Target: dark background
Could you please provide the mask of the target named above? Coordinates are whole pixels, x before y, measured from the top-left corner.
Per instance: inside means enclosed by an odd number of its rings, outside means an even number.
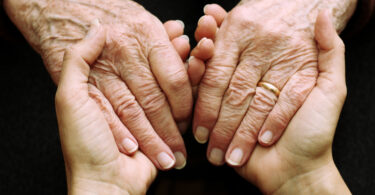
[[[0,166],[0,193],[5,194],[66,194],[66,187],[63,158],[60,147],[54,107],[54,95],[56,88],[50,79],[39,56],[22,40],[18,42],[0,39]],[[375,194],[375,86],[375,20],[373,19],[362,32],[350,38],[345,39],[347,50],[347,73],[348,97],[337,130],[333,147],[333,153],[335,161],[344,179],[354,194]],[[214,167],[208,164],[205,155],[206,146],[198,145],[189,132],[185,137],[188,148],[189,159],[186,168],[180,171],[161,172],[151,188],[148,194],[180,194],[259,194],[256,188],[239,177],[230,167]],[[186,26],[186,32],[192,39],[196,23],[203,12],[203,6],[214,1],[162,0],[139,0],[139,2],[163,21],[170,19],[179,19],[184,21]],[[225,1],[224,7],[229,10],[235,5],[236,1]]]

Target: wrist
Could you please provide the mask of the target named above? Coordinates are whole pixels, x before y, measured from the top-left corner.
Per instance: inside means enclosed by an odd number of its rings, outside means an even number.
[[[68,194],[74,195],[77,194],[81,195],[90,194],[109,194],[114,195],[121,194],[123,195],[130,194],[127,190],[123,189],[118,186],[114,184],[101,181],[77,177],[73,177],[70,181],[68,179]]]
[[[104,169],[99,168],[90,166],[86,167],[86,166],[80,168],[66,164],[66,174],[67,180],[68,194],[115,194],[113,195],[120,194],[130,194],[125,187],[126,185],[125,181],[117,181],[122,179],[116,179],[116,174]],[[117,185],[121,183],[123,185]]]
[[[328,164],[316,169],[299,174],[289,179],[280,187],[272,192],[264,191],[268,194],[329,194],[351,194],[350,190],[349,190],[341,176],[332,159]]]

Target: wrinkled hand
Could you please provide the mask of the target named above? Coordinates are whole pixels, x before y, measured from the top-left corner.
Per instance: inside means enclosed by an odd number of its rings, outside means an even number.
[[[94,24],[87,37],[70,49],[65,54],[64,61],[60,81],[56,95],[56,111],[58,120],[61,143],[66,165],[68,189],[70,194],[145,194],[149,186],[156,176],[157,172],[151,161],[142,153],[138,151],[131,157],[119,152],[108,123],[100,108],[96,103],[89,95],[89,89],[88,78],[90,70],[89,65],[93,64],[101,52],[105,44],[106,32],[104,28]]]
[[[319,74],[316,85],[311,92],[302,106],[298,111],[289,124],[284,134],[276,144],[269,148],[265,148],[258,145],[255,149],[250,159],[245,166],[236,169],[244,178],[255,184],[266,194],[350,194],[335,165],[332,158],[332,146],[333,138],[342,107],[344,103],[346,95],[344,44],[338,36],[329,18],[329,14],[326,12],[319,15],[316,25],[316,39],[319,45],[319,56],[318,60],[319,68]]]
[[[317,67],[317,48],[310,28],[315,24],[306,17],[294,18],[301,13],[306,14],[306,10],[298,10],[298,6],[288,6],[290,2],[284,1],[276,3],[271,3],[267,1],[246,1],[236,7],[226,15],[225,11],[218,9],[216,5],[210,5],[205,8],[206,15],[213,17],[220,28],[215,37],[215,50],[213,58],[208,61],[205,74],[200,82],[194,116],[193,131],[198,142],[204,143],[209,139],[207,154],[209,161],[216,165],[222,165],[225,161],[232,166],[241,166],[248,160],[259,139],[259,143],[265,146],[270,146],[278,140],[293,116],[301,106],[315,84],[318,72]],[[258,86],[258,82],[266,82],[276,87],[280,92],[280,96],[263,87]],[[204,33],[200,32],[198,27],[196,37],[202,37]],[[284,11],[274,11],[280,9],[280,6]]]
[[[160,169],[168,169],[173,166],[184,167],[186,156],[186,152],[183,140],[174,121],[180,122],[188,119],[191,113],[193,101],[190,83],[183,62],[174,48],[161,22],[139,5],[131,1],[113,0],[103,2],[98,0],[85,1],[81,0],[75,1],[20,0],[12,1],[6,0],[5,5],[8,14],[31,44],[42,56],[47,68],[56,83],[60,74],[63,51],[83,38],[87,31],[89,22],[98,17],[103,25],[109,29],[107,36],[107,43],[100,58],[95,63],[89,77],[90,86],[89,91],[90,95],[100,106],[108,122],[121,151],[127,154],[134,152],[137,147],[137,141],[141,149],[153,162]],[[131,134],[126,133],[128,128]]]

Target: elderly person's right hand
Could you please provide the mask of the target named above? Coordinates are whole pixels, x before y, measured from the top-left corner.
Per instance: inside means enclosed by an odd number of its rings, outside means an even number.
[[[324,12],[319,15],[316,23],[315,36],[319,46],[318,63],[318,67],[319,73],[316,85],[308,96],[302,107],[298,111],[289,124],[282,138],[273,146],[266,148],[258,145],[255,149],[249,161],[242,167],[236,169],[241,176],[258,186],[263,193],[268,194],[351,194],[337,169],[332,157],[332,143],[336,127],[346,95],[345,72],[345,49],[342,41],[337,34],[330,19],[328,12]]]
[[[183,62],[170,41],[177,32],[169,37],[160,21],[141,6],[131,0],[80,0],[74,1],[54,0],[5,0],[4,4],[7,12],[10,17],[36,51],[41,54],[47,68],[54,82],[58,82],[61,69],[61,65],[65,49],[73,45],[84,37],[92,20],[98,18],[105,27],[109,29],[107,36],[107,43],[100,58],[94,63],[89,80],[90,84],[89,91],[91,96],[100,106],[113,133],[120,150],[127,154],[132,153],[139,147],[157,168],[165,170],[174,166],[180,168],[184,166],[186,161],[186,151],[182,137],[175,122],[183,122],[190,117],[193,103],[192,91]],[[187,53],[190,48],[186,47],[182,51]],[[134,137],[127,134],[128,129]],[[180,42],[185,40],[181,37]]]
[[[220,26],[215,37],[215,49],[213,57],[208,61],[205,73],[199,85],[197,101],[194,112],[193,131],[198,142],[203,143],[209,141],[207,149],[207,156],[210,162],[215,165],[221,165],[227,163],[232,166],[241,166],[247,162],[253,150],[258,143],[264,146],[272,146],[281,136],[289,122],[303,103],[315,84],[318,73],[317,64],[317,50],[313,35],[313,31],[316,17],[320,9],[326,8],[333,12],[335,26],[340,32],[354,11],[356,0],[335,0],[331,1],[313,0],[281,1],[277,0],[251,1],[244,0],[226,15],[225,11],[216,9],[217,5],[208,5],[205,9],[206,15],[199,23],[214,21]],[[196,36],[198,40],[203,37],[205,33],[201,31],[198,25]]]

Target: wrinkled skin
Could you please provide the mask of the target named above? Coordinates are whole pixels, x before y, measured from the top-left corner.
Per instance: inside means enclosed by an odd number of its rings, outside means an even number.
[[[298,2],[291,5],[290,1],[243,1],[227,14],[215,38],[215,50],[213,58],[207,64],[206,71],[200,83],[194,117],[193,129],[196,139],[203,144],[209,139],[207,154],[209,161],[215,165],[222,165],[225,161],[233,166],[241,166],[247,161],[258,141],[264,146],[269,146],[276,142],[280,137],[291,119],[303,103],[315,84],[318,73],[317,64],[317,49],[312,30],[315,22],[309,20],[315,16],[306,16],[307,10],[301,8]],[[336,14],[338,25],[341,29],[353,12],[353,3],[348,1],[338,3],[334,6],[342,6],[345,11]],[[281,92],[278,97],[270,91],[256,85],[261,81],[267,82],[278,88]],[[232,152],[237,148],[236,161],[229,160]],[[271,136],[262,139],[266,131],[271,132]],[[242,157],[240,159],[238,149],[240,149]],[[310,11],[311,7],[306,7]]]
[[[65,55],[61,77],[56,95],[56,110],[59,126],[60,138],[66,166],[68,188],[69,194],[145,194],[148,187],[155,178],[157,173],[155,166],[152,163],[144,154],[138,151],[132,156],[127,155],[119,152],[110,128],[100,108],[96,103],[89,95],[89,89],[88,80],[90,69],[89,65],[93,64],[105,45],[106,29],[98,25],[94,25],[90,31],[93,32],[92,36],[88,36],[82,41],[66,51]]]
[[[335,165],[332,156],[332,143],[336,127],[345,98],[347,94],[345,80],[345,48],[343,42],[338,36],[333,27],[329,18],[329,14],[326,12],[319,15],[316,26],[316,39],[319,44],[319,74],[316,85],[308,96],[302,107],[298,111],[289,124],[282,138],[273,146],[265,148],[258,145],[255,149],[249,161],[242,167],[236,169],[241,176],[258,186],[262,190],[264,194],[350,194]]]
[[[161,22],[139,5],[131,1],[111,0],[104,3],[98,0],[62,1],[39,0],[27,1],[22,0],[14,1],[6,0],[5,7],[9,16],[21,31],[29,42],[42,56],[46,66],[54,82],[58,82],[60,72],[63,53],[65,49],[83,38],[88,29],[89,23],[97,17],[109,30],[107,36],[106,45],[101,56],[94,65],[89,79],[90,83],[90,94],[100,106],[113,132],[120,149],[127,154],[122,140],[126,137],[138,143],[140,148],[153,162],[160,169],[167,169],[171,167],[162,167],[158,161],[157,155],[164,151],[175,161],[174,154],[179,153],[176,166],[182,166],[186,153],[184,143],[175,122],[183,121],[189,118],[192,108],[192,91],[186,71],[182,61],[173,47]],[[126,129],[130,130],[134,138],[124,133]]]

